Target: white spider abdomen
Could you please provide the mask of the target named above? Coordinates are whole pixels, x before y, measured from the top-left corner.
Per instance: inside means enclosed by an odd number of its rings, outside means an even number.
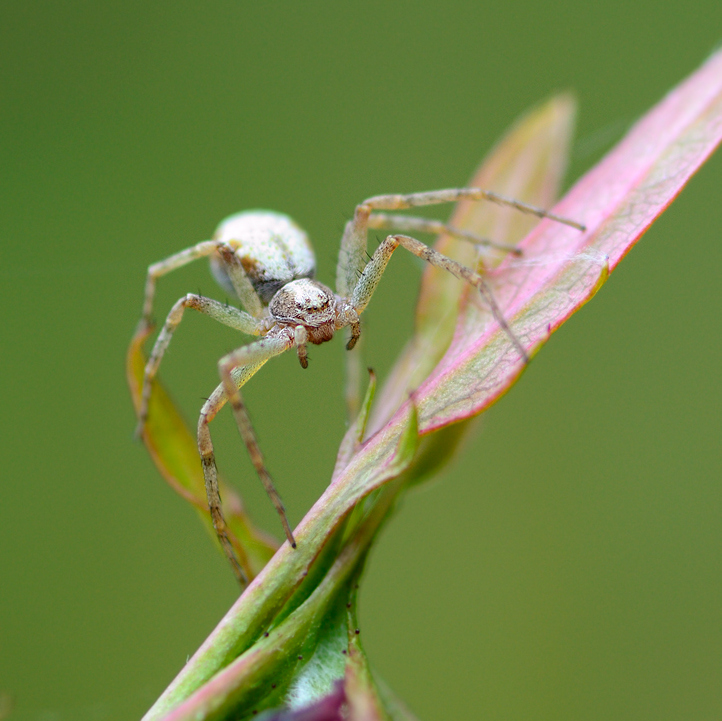
[[[235,214],[221,221],[212,239],[226,243],[233,248],[254,288],[263,302],[267,304],[278,290],[292,280],[313,277],[315,273],[315,257],[306,233],[287,216],[273,211],[253,210]],[[228,293],[236,294],[219,255],[213,255],[211,259],[211,269],[215,278]]]

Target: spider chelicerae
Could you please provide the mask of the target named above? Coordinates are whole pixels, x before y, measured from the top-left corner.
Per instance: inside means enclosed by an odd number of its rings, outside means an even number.
[[[214,450],[208,425],[225,403],[230,402],[241,436],[256,470],[279,515],[289,544],[296,545],[281,499],[268,472],[239,390],[269,359],[295,347],[302,368],[308,367],[307,345],[328,342],[338,330],[349,326],[351,334],[346,347],[351,351],[361,334],[360,317],[370,300],[394,251],[399,247],[473,285],[525,362],[529,361],[525,350],[506,322],[482,276],[406,234],[389,234],[369,257],[367,253],[368,229],[445,234],[519,254],[518,248],[498,244],[435,220],[380,212],[468,200],[487,200],[583,230],[584,225],[518,201],[476,188],[440,190],[406,195],[383,195],[371,197],[357,206],[343,233],[337,269],[336,292],[315,280],[315,258],[306,234],[287,215],[255,209],[230,216],[219,225],[212,240],[203,241],[148,267],[143,312],[137,333],[144,334],[150,329],[156,279],[197,259],[208,256],[214,276],[224,288],[239,299],[245,311],[197,294],[187,294],[176,302],[169,313],[145,367],[137,434],[141,434],[147,419],[152,383],[164,354],[186,308],[192,308],[232,328],[261,339],[242,346],[221,358],[218,364],[221,382],[201,408],[198,426],[198,443],[210,513],[216,534],[240,584],[248,583],[230,540],[221,507]]]

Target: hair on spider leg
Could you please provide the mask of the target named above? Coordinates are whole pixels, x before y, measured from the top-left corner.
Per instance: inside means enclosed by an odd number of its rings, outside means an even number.
[[[349,267],[348,253],[344,253],[343,249],[339,253],[338,262],[338,266],[345,274]],[[354,270],[358,278],[360,277],[364,268],[366,263],[360,262]],[[372,257],[367,255],[369,259]]]
[[[356,277],[357,281],[361,277],[363,270],[363,268],[355,268],[354,270],[353,268],[353,273]],[[345,274],[346,273],[346,269],[344,269]]]

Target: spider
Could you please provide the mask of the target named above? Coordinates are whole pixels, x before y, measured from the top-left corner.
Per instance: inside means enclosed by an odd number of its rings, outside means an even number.
[[[370,228],[411,232],[446,233],[469,241],[519,254],[519,249],[495,243],[438,221],[380,212],[453,202],[464,199],[487,200],[584,230],[581,224],[527,204],[477,188],[459,188],[404,195],[382,195],[369,198],[356,207],[353,217],[344,228],[337,269],[336,292],[315,280],[315,258],[307,236],[287,215],[263,210],[242,211],[222,221],[211,240],[201,242],[148,267],[142,318],[137,332],[144,333],[150,328],[156,279],[199,258],[208,257],[217,282],[241,301],[244,311],[200,295],[186,294],[173,305],[159,334],[145,368],[137,433],[141,433],[147,419],[152,383],[168,345],[187,308],[192,308],[240,332],[261,338],[240,347],[221,358],[218,364],[221,382],[201,408],[197,436],[210,513],[216,534],[240,584],[245,587],[247,580],[230,541],[221,508],[214,450],[208,425],[222,407],[230,401],[238,428],[257,472],[279,516],[289,543],[295,548],[296,543],[283,506],[266,466],[239,390],[269,359],[295,347],[301,367],[308,368],[307,344],[321,344],[331,340],[336,331],[350,326],[350,338],[345,347],[351,351],[361,334],[360,316],[367,306],[394,251],[400,247],[476,287],[498,323],[516,347],[524,364],[529,360],[525,350],[507,324],[482,276],[406,234],[389,234],[369,257],[367,253],[367,235]]]

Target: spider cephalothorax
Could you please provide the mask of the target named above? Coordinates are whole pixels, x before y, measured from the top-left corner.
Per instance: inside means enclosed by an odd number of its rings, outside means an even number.
[[[280,499],[268,473],[240,394],[240,388],[271,358],[295,346],[302,367],[308,367],[306,345],[329,342],[336,331],[349,326],[351,332],[347,347],[351,351],[360,335],[360,316],[369,302],[394,251],[400,246],[430,263],[475,286],[497,322],[516,347],[521,362],[528,362],[527,350],[509,326],[482,276],[405,234],[388,235],[369,258],[367,254],[368,228],[437,233],[441,231],[473,242],[519,253],[518,249],[502,246],[437,221],[378,212],[385,210],[397,210],[462,200],[489,200],[584,230],[583,225],[488,191],[473,188],[434,191],[407,195],[386,195],[369,198],[356,208],[353,219],[347,223],[341,240],[335,292],[315,280],[315,256],[306,235],[288,216],[270,211],[248,211],[231,216],[220,224],[212,240],[203,241],[149,267],[139,333],[145,333],[151,323],[153,297],[157,278],[196,259],[208,256],[214,276],[227,291],[237,296],[245,311],[200,295],[189,294],[178,300],[170,311],[146,365],[138,427],[141,433],[148,414],[153,377],[186,308],[190,307],[236,330],[260,338],[227,354],[218,362],[221,382],[202,407],[198,427],[198,445],[211,515],[217,535],[240,583],[247,581],[226,528],[220,504],[215,456],[208,424],[228,401],[256,469],[281,518],[289,543],[296,544]]]
[[[280,329],[284,329],[292,333],[302,367],[307,368],[308,363],[305,345],[309,343],[319,345],[332,339],[336,331],[348,325],[352,325],[352,335],[346,347],[352,348],[361,332],[357,314],[345,299],[337,297],[327,286],[310,279],[298,279],[288,283],[278,290],[271,300],[268,309],[270,315],[268,322]]]
[[[300,279],[289,282],[274,295],[269,305],[269,312],[272,319],[278,324],[305,328],[309,343],[320,344],[331,339],[336,329],[336,297],[330,289],[318,282],[308,279]]]

